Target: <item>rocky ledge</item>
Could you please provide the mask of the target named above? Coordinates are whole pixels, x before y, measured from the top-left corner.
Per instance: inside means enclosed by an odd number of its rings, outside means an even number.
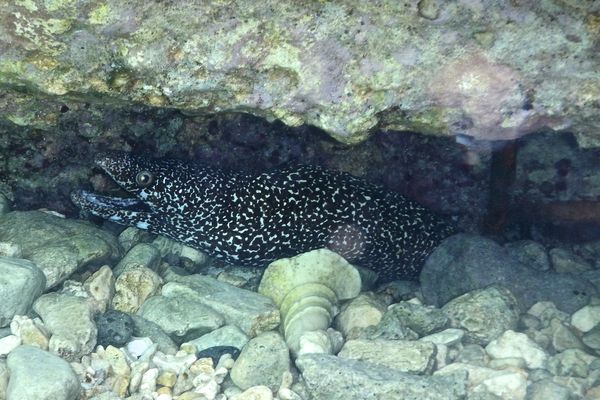
[[[0,99],[0,116],[16,124],[49,129],[55,125],[65,98],[75,102],[100,102],[128,107],[137,104],[180,109],[188,113],[243,111],[296,126],[305,123],[320,127],[340,141],[353,144],[364,139],[374,127],[450,135],[465,134],[477,139],[511,139],[542,128],[571,129],[583,147],[599,146],[598,100],[600,96],[599,42],[600,38],[600,3],[591,1],[498,2],[489,0],[447,2],[432,0],[368,2],[353,0],[339,2],[251,1],[223,2],[156,2],[11,0],[4,2],[0,20],[0,86],[8,89]]]

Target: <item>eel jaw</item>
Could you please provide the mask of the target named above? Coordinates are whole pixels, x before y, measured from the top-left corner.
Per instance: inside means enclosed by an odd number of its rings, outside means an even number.
[[[87,211],[96,216],[124,225],[136,226],[141,229],[148,229],[148,223],[154,210],[141,200],[134,198],[122,198],[105,196],[82,190],[78,190],[71,193],[71,199],[74,204],[83,211]]]

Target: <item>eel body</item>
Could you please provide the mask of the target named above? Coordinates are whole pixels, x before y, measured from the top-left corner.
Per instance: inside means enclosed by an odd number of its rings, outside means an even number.
[[[275,259],[292,256],[314,249],[327,247],[354,263],[377,272],[381,282],[396,279],[416,279],[427,256],[440,241],[454,232],[454,225],[418,204],[398,194],[345,173],[329,171],[315,166],[291,166],[255,175],[232,172],[175,160],[152,159],[123,152],[111,152],[98,155],[95,161],[117,184],[133,197],[128,198],[108,197],[81,190],[72,193],[72,200],[81,209],[103,218],[125,225],[133,226],[166,236],[233,264],[264,267]]]

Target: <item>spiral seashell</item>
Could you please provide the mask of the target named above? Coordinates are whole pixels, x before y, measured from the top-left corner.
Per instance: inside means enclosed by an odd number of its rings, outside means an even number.
[[[333,319],[339,310],[339,302],[356,297],[360,293],[361,279],[358,270],[339,255],[327,249],[318,249],[290,258],[276,260],[267,267],[259,286],[259,293],[272,299],[279,308],[281,316],[281,328],[287,344],[293,355],[297,356],[304,353],[313,352],[334,353],[340,341],[330,326]]]

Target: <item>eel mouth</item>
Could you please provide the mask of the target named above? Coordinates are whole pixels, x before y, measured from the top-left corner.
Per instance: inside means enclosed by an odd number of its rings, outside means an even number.
[[[128,198],[104,196],[83,190],[76,190],[71,195],[71,200],[81,210],[90,212],[94,215],[107,219],[115,219],[116,216],[124,212],[134,213],[151,212],[152,210],[146,203],[136,198]]]

